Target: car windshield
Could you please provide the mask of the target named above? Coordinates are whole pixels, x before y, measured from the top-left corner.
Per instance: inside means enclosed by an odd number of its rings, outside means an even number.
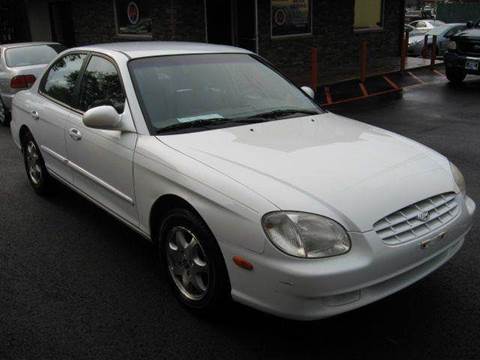
[[[451,25],[442,25],[435,28],[434,28],[428,32],[428,35],[435,35],[439,36],[443,34],[448,32],[448,31],[453,29],[456,27],[461,27],[458,25],[453,26]]]
[[[140,101],[145,118],[154,132],[182,128],[192,132],[195,126],[233,126],[248,122],[269,121],[281,118],[322,113],[322,111],[314,102],[301,91],[268,66],[248,54],[203,54],[199,55],[183,55],[155,57],[132,60],[129,64],[137,95]]]
[[[27,46],[17,47],[11,48],[6,50],[5,55],[6,63],[8,67],[17,67],[48,64],[56,55],[66,48],[61,45],[54,44],[50,45],[41,45]]]

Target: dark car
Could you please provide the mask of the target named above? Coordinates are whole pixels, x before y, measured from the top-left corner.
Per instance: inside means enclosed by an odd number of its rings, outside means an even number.
[[[453,83],[461,83],[465,78],[467,74],[480,75],[480,20],[475,23],[469,23],[467,29],[453,36],[448,46],[448,51],[444,57],[447,78]]]

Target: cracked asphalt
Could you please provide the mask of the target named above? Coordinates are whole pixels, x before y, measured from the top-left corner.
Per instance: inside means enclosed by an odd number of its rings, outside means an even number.
[[[179,305],[170,293],[166,281],[159,274],[151,246],[133,231],[63,186],[50,199],[36,196],[27,183],[20,154],[14,146],[7,128],[0,128],[0,359],[257,359],[480,359],[480,244],[478,211],[473,229],[462,250],[445,266],[416,284],[388,298],[358,310],[326,320],[304,323],[279,319],[233,303],[223,315],[212,319],[195,317]],[[470,196],[480,202],[480,79],[470,78],[464,87],[454,88],[443,81],[406,90],[402,99],[383,99],[379,101],[346,104],[336,108],[335,112],[406,135],[446,155],[464,172]]]

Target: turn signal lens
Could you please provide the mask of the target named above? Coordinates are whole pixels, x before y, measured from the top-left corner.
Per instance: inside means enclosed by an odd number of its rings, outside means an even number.
[[[13,89],[27,89],[31,87],[34,83],[36,79],[34,75],[19,75],[12,78],[10,83],[10,87]]]
[[[252,264],[247,260],[240,256],[234,256],[233,259],[234,263],[238,266],[242,268],[250,271],[253,270],[253,264]]]

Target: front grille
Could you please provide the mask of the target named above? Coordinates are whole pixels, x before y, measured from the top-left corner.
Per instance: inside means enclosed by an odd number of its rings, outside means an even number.
[[[480,42],[476,41],[470,41],[458,41],[457,45],[459,53],[464,55],[478,57],[480,56]]]
[[[374,224],[374,229],[383,241],[390,245],[395,245],[414,240],[430,233],[445,225],[455,218],[459,211],[455,193],[445,193],[416,203],[389,215]]]

